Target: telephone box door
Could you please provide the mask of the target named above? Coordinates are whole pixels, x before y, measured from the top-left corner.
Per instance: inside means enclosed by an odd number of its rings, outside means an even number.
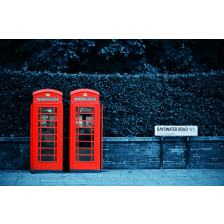
[[[81,90],[73,91],[71,95],[70,118],[70,170],[100,170],[102,167],[102,162],[101,158],[102,154],[101,147],[101,113],[101,106],[94,94],[98,94],[98,92],[91,90],[84,89],[86,90]],[[87,97],[83,99],[83,93]]]
[[[55,90],[46,89],[44,90],[40,90],[33,93],[34,101],[31,107],[31,159],[30,163],[31,167],[31,170],[62,170],[63,168],[62,158],[63,154],[63,116],[62,93]]]

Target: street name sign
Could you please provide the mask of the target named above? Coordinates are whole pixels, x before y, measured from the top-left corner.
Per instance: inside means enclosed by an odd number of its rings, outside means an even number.
[[[181,126],[177,125],[179,126],[155,126],[155,136],[198,136],[198,126]]]

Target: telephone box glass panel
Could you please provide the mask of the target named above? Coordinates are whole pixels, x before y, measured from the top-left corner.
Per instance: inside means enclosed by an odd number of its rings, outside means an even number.
[[[76,161],[82,162],[83,161],[90,161],[88,162],[94,161],[94,143],[93,145],[94,139],[94,107],[77,107],[76,110],[77,113],[76,116]]]
[[[57,107],[39,107],[38,110],[38,119],[39,117],[38,124],[39,133],[38,140],[39,149],[38,152],[38,161],[41,162],[56,162],[57,160],[57,155],[56,151],[57,147],[57,139],[56,135],[57,131],[57,123],[55,118],[57,117]]]

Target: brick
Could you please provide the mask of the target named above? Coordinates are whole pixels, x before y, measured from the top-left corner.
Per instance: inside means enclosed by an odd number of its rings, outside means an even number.
[[[105,169],[113,169],[120,168],[129,169],[136,168],[141,169],[160,168],[160,154],[161,146],[158,138],[144,138],[142,142],[140,138],[127,138],[129,139],[121,138],[110,138],[108,142],[105,138],[104,145],[104,153],[103,160]],[[204,137],[196,137],[190,138],[189,147],[189,168],[224,168],[224,142],[222,137]],[[21,138],[22,139],[14,137],[11,142],[9,138],[0,138],[0,169],[30,169],[30,150],[29,139]],[[186,168],[186,159],[187,153],[186,146],[186,142],[184,138],[164,138],[163,151],[163,168],[169,169],[170,168]],[[69,170],[68,155],[69,157],[68,144],[68,138],[64,138],[64,156],[63,161],[65,170]]]

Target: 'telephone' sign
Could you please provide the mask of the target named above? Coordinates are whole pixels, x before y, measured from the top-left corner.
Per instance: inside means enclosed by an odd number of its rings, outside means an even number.
[[[198,127],[196,126],[155,126],[155,136],[198,136]]]

